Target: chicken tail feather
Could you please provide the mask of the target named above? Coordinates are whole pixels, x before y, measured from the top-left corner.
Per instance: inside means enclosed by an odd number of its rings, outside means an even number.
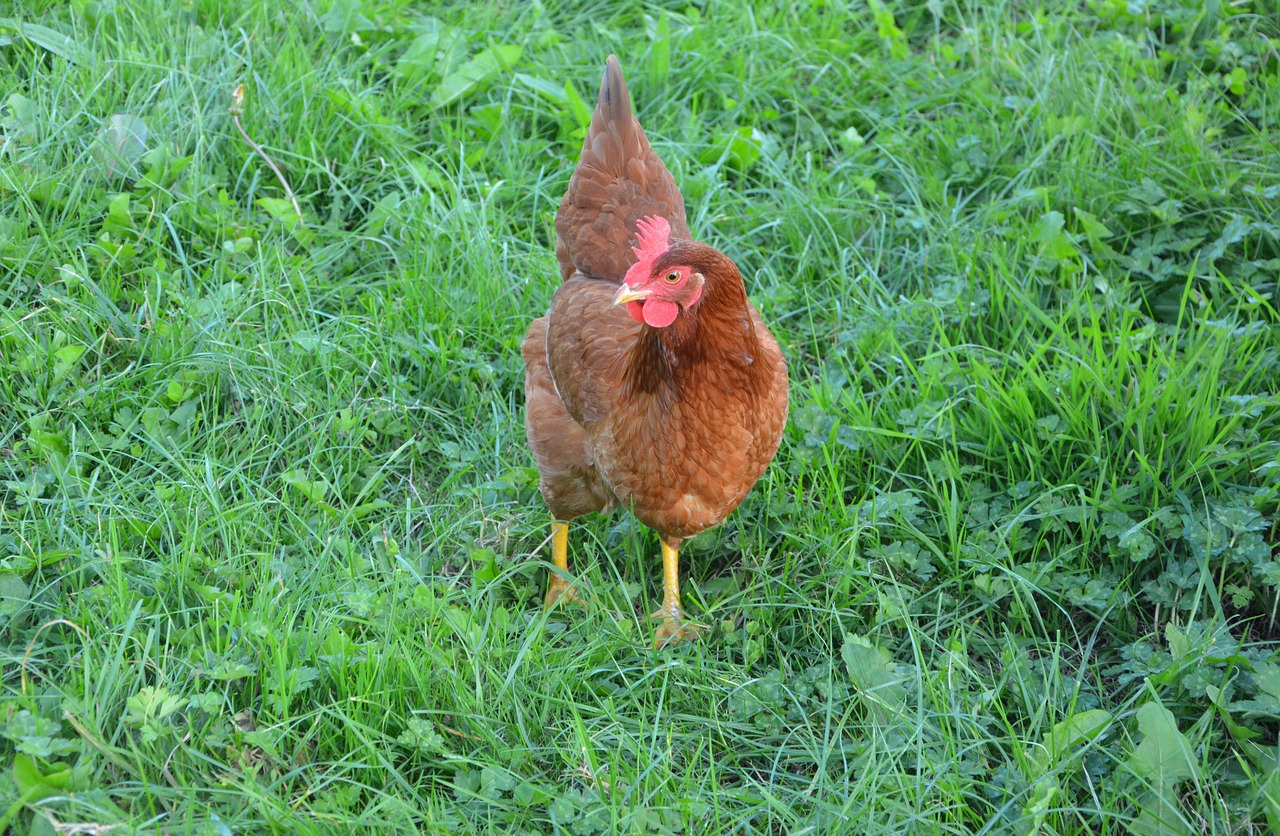
[[[578,163],[555,218],[556,252],[563,280],[578,272],[590,277],[620,281],[637,258],[631,247],[645,245],[639,240],[637,223],[648,215],[667,222],[675,240],[689,240],[684,202],[672,176],[653,149],[632,110],[631,96],[617,57],[608,56],[595,107]]]
[[[593,124],[598,120],[606,122],[628,120],[633,114],[630,94],[616,55],[610,54],[606,61],[606,65],[599,92],[595,111],[592,120]]]

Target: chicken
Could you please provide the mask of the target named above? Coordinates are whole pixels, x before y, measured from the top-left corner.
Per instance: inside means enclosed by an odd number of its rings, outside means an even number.
[[[780,348],[747,297],[739,270],[727,256],[690,236],[682,195],[633,114],[629,92],[616,57],[609,56],[581,156],[555,218],[556,253],[563,282],[554,295],[548,314],[532,322],[523,343],[527,437],[540,473],[540,490],[553,517],[553,564],[544,606],[577,594],[567,579],[568,521],[622,505],[661,536],[664,590],[655,642],[694,638],[703,627],[687,620],[679,598],[678,551],[682,540],[720,523],[740,504],[776,454],[788,412],[788,375]]]

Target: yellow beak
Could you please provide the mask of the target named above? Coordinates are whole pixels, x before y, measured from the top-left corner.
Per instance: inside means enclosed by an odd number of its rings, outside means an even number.
[[[612,302],[614,306],[631,301],[637,301],[645,299],[652,291],[645,289],[633,289],[624,282],[614,296]]]

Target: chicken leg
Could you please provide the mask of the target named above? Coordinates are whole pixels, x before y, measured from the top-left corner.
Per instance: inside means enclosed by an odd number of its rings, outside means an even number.
[[[548,587],[543,608],[549,610],[563,598],[568,601],[578,602],[580,600],[576,587],[570,585],[564,576],[568,572],[567,559],[568,523],[561,521],[553,521],[552,554],[553,563],[556,569],[550,572]]]
[[[679,597],[679,570],[678,549],[681,539],[663,537],[661,541],[664,589],[662,607],[649,617],[662,621],[655,633],[655,646],[660,648],[673,641],[692,640],[707,629],[704,625],[685,620]]]

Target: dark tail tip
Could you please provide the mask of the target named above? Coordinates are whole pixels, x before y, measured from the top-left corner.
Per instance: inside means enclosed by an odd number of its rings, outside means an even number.
[[[609,119],[629,116],[631,112],[630,96],[620,64],[615,55],[611,54],[607,58],[597,102],[597,111]]]

